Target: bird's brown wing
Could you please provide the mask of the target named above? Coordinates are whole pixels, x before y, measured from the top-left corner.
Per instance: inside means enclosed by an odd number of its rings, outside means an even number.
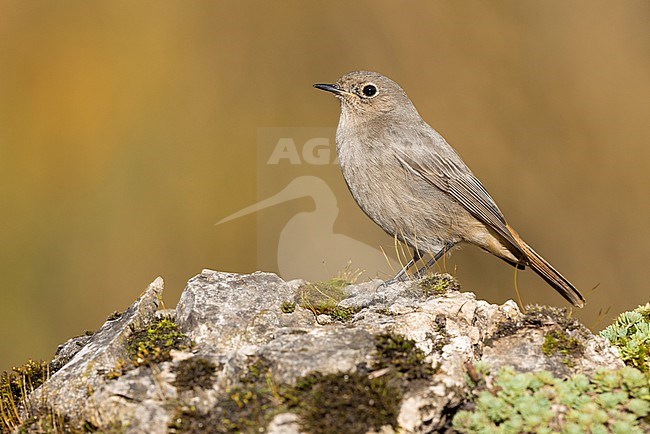
[[[502,236],[514,246],[518,248],[518,243],[507,228],[506,220],[494,201],[481,183],[462,162],[460,164],[452,160],[461,159],[454,154],[454,159],[442,157],[435,153],[428,153],[424,159],[418,158],[419,162],[402,151],[398,151],[397,157],[400,162],[407,170],[448,194],[460,203],[475,217]]]
[[[564,298],[577,307],[583,307],[585,300],[581,293],[564,277],[526,243],[519,236],[506,222],[504,217],[493,200],[480,182],[463,163],[455,152],[448,146],[441,149],[445,156],[432,152],[410,156],[406,152],[398,150],[397,157],[405,169],[445,192],[462,204],[471,214],[497,232],[524,256],[528,265],[561,294]]]

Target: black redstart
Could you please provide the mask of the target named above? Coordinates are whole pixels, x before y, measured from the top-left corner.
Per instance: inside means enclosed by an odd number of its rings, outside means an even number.
[[[530,267],[572,304],[579,307],[584,305],[585,299],[575,287],[527,244],[520,237],[507,223],[501,212],[487,191],[444,138],[425,122],[401,87],[387,77],[374,72],[356,71],[344,75],[334,84],[315,84],[316,88],[334,93],[341,102],[341,112],[336,137],[338,158],[344,178],[356,202],[368,216],[388,233],[413,247],[413,257],[393,280],[403,280],[408,269],[428,252],[433,258],[416,274],[421,275],[443,255],[460,242],[476,245],[518,268]]]

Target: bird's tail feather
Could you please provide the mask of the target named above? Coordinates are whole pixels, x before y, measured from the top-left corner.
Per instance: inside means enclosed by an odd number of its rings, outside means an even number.
[[[518,246],[527,259],[527,264],[541,277],[555,289],[568,301],[575,306],[579,307],[583,307],[586,300],[578,290],[564,277],[543,258],[526,243],[521,238],[510,226],[506,227],[517,242]]]

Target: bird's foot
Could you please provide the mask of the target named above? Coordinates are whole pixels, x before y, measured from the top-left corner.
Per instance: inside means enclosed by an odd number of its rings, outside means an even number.
[[[387,288],[389,286],[399,282],[404,282],[408,280],[410,280],[408,276],[404,275],[400,276],[396,276],[392,278],[381,283],[379,287],[383,289]]]

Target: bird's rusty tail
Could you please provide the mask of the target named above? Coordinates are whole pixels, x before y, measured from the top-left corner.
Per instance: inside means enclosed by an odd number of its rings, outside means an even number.
[[[564,297],[568,301],[576,307],[583,307],[586,300],[578,290],[564,277],[543,258],[537,253],[526,243],[520,237],[508,224],[507,228],[514,239],[517,243],[521,251],[525,256],[527,260],[527,264],[540,276]]]

